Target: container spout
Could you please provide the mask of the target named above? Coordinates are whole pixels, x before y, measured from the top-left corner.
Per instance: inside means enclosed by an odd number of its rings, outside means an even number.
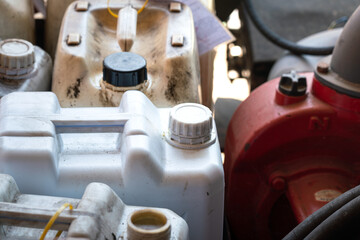
[[[163,213],[156,210],[150,209],[139,210],[134,212],[129,216],[128,221],[128,239],[135,240],[169,240],[171,233],[171,226],[170,222],[167,218]]]

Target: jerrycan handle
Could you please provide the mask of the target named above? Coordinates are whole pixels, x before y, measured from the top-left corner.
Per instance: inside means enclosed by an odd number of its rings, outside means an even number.
[[[123,133],[124,127],[130,116],[128,116],[129,114],[124,113],[123,116],[116,116],[113,118],[107,115],[105,119],[104,116],[96,116],[89,120],[89,116],[83,117],[76,117],[76,119],[72,118],[61,117],[61,119],[51,119],[51,120],[55,127],[57,134],[64,133]]]

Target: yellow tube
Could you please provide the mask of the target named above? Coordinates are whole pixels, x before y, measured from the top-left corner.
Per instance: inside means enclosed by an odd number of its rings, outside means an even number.
[[[146,0],[143,6],[138,10],[138,14],[140,14],[145,8],[149,0]]]
[[[59,238],[61,235],[63,231],[58,231],[55,237],[55,238]]]
[[[110,0],[107,0],[107,9],[110,14],[111,15],[116,18],[118,18],[118,15],[113,12],[110,8],[109,3],[110,5]],[[142,7],[136,12],[139,14],[145,9],[145,8],[149,0],[146,0]]]
[[[116,18],[118,18],[118,15],[111,11],[113,10],[110,9],[109,2],[110,4],[110,0],[107,0],[107,9],[110,14],[111,15]]]
[[[50,229],[54,223],[61,213],[63,211],[68,207],[69,207],[71,211],[73,208],[73,207],[70,203],[66,203],[62,205],[51,218],[44,229],[44,230],[39,240],[44,240],[47,233]],[[58,232],[56,236],[60,233],[59,232]],[[59,236],[61,235],[61,231],[60,234]]]

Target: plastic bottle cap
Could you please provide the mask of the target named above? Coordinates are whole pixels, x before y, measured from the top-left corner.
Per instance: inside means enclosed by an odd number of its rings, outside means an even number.
[[[24,40],[18,39],[8,39],[0,42],[0,74],[11,76],[18,76],[30,73],[34,67],[35,59],[34,46],[29,42]]]
[[[192,145],[201,144],[206,142],[210,140],[213,126],[212,115],[211,111],[206,107],[202,105],[198,104],[190,103],[186,103],[175,106],[171,109],[169,119],[169,126],[170,136],[171,140],[175,141],[181,144],[187,144]]]
[[[136,86],[144,82],[147,78],[146,60],[141,56],[133,53],[127,52],[120,52],[109,55],[105,58],[103,64],[103,80],[108,83],[117,87],[131,87]]]

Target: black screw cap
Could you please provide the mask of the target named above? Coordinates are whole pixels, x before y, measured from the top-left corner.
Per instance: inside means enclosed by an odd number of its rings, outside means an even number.
[[[129,87],[136,86],[144,82],[147,78],[146,60],[141,56],[133,53],[127,52],[120,52],[109,55],[105,58],[103,62],[103,80],[112,85],[119,87]]]
[[[290,72],[292,73],[287,74],[283,74],[280,80],[279,87],[279,91],[284,94],[288,96],[302,96],[306,94],[307,86],[306,77],[298,75],[295,70]]]

